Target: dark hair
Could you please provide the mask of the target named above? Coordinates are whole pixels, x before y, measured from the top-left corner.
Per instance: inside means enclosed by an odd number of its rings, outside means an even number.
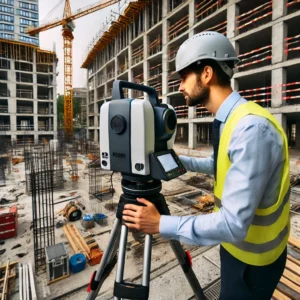
[[[201,60],[200,64],[196,63],[194,63],[186,68],[183,72],[193,72],[197,74],[197,75],[201,75],[203,71],[206,66],[210,66],[216,74],[217,80],[220,86],[225,87],[227,87],[231,85],[231,81],[229,76],[223,71],[217,62],[211,59],[204,59],[206,60]],[[227,61],[229,62],[226,62],[229,67],[232,68],[234,67],[234,63],[231,61]]]

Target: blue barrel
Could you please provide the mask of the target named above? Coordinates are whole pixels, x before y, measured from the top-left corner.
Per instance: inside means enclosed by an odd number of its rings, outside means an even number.
[[[83,271],[85,269],[86,261],[86,256],[85,258],[84,254],[79,253],[71,256],[69,260],[70,268],[71,272],[73,273],[77,273]]]

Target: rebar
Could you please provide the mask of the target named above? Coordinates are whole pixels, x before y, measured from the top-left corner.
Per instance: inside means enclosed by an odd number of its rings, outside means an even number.
[[[54,223],[53,189],[54,187],[54,151],[50,149],[50,145],[32,147],[30,153],[25,151],[26,155],[28,172],[30,179],[32,198],[33,229],[34,249],[35,270],[38,271],[41,267],[45,265],[45,248],[55,244]]]

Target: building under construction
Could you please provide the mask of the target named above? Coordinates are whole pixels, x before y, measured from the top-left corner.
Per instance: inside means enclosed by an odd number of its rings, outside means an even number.
[[[257,0],[248,1],[234,0],[156,0],[148,1],[141,0],[128,4],[116,19],[105,25],[90,45],[82,67],[88,69],[88,135],[95,141],[99,140],[99,109],[104,102],[111,99],[112,84],[115,79],[125,80],[155,87],[162,102],[174,105],[178,119],[177,142],[194,149],[199,144],[209,144],[211,140],[211,127],[214,116],[203,107],[187,107],[183,96],[178,90],[180,81],[171,80],[169,76],[175,69],[175,58],[178,48],[187,38],[206,30],[218,31],[230,38],[241,61],[238,65],[231,84],[245,99],[256,102],[270,110],[286,130],[290,146],[300,149],[300,83],[298,70],[300,65],[300,2],[292,0],[275,0],[271,1]],[[136,98],[143,96],[140,92],[128,91],[128,96]]]
[[[56,138],[57,127],[56,98],[56,64],[57,62],[56,53],[42,50],[32,44],[29,44],[16,41],[0,40],[0,134],[5,136],[9,142],[16,142],[17,144],[30,143],[36,143]]]

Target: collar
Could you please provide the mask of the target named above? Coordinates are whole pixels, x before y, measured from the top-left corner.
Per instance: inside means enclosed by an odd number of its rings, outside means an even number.
[[[236,91],[233,91],[225,100],[219,108],[216,114],[216,119],[217,119],[223,123],[225,123],[227,118],[235,104],[241,99],[241,95]]]

